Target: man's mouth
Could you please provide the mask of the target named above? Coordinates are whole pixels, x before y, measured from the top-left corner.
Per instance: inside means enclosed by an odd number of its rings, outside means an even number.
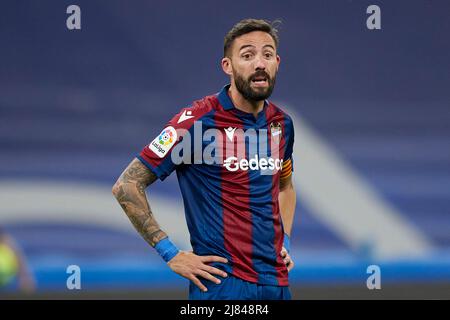
[[[257,76],[252,78],[251,82],[257,86],[264,86],[268,84],[268,78],[264,76]]]

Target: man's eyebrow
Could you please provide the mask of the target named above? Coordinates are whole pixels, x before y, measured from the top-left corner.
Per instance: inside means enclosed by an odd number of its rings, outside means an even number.
[[[244,45],[240,47],[239,51],[240,51],[248,47],[253,47],[253,48],[256,46],[248,44],[246,45]],[[275,47],[274,46],[270,44],[267,44],[262,47],[264,48],[269,47],[273,49],[274,51],[275,49]]]
[[[272,45],[268,44],[262,47],[264,48],[269,47],[273,49],[274,51],[275,49],[276,48]]]
[[[240,47],[239,51],[240,51],[245,48],[250,47],[256,47],[253,45],[247,44],[249,45],[244,45]]]

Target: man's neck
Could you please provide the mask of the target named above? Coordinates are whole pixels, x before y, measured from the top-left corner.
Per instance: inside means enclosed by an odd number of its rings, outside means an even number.
[[[264,105],[264,100],[258,101],[250,101],[244,98],[240,92],[236,89],[236,87],[232,84],[229,89],[228,93],[235,107],[243,112],[252,113],[255,117],[256,118],[259,112],[263,109]]]

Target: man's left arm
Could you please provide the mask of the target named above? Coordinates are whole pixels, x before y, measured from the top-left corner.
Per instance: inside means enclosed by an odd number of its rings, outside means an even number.
[[[287,267],[289,272],[294,266],[294,263],[289,254],[288,250],[290,250],[289,245],[289,238],[291,235],[292,226],[295,212],[296,202],[296,194],[292,180],[292,170],[289,174],[283,177],[283,174],[280,180],[280,190],[278,199],[279,203],[281,216],[283,224],[285,235],[284,234],[285,239],[283,247],[281,254]]]

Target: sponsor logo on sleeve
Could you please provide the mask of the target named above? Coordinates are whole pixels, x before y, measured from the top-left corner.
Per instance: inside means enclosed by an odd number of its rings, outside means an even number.
[[[175,143],[177,139],[177,133],[175,129],[171,126],[169,126],[162,130],[162,131],[149,145],[149,149],[155,153],[155,154],[161,158],[163,158],[168,152]]]

